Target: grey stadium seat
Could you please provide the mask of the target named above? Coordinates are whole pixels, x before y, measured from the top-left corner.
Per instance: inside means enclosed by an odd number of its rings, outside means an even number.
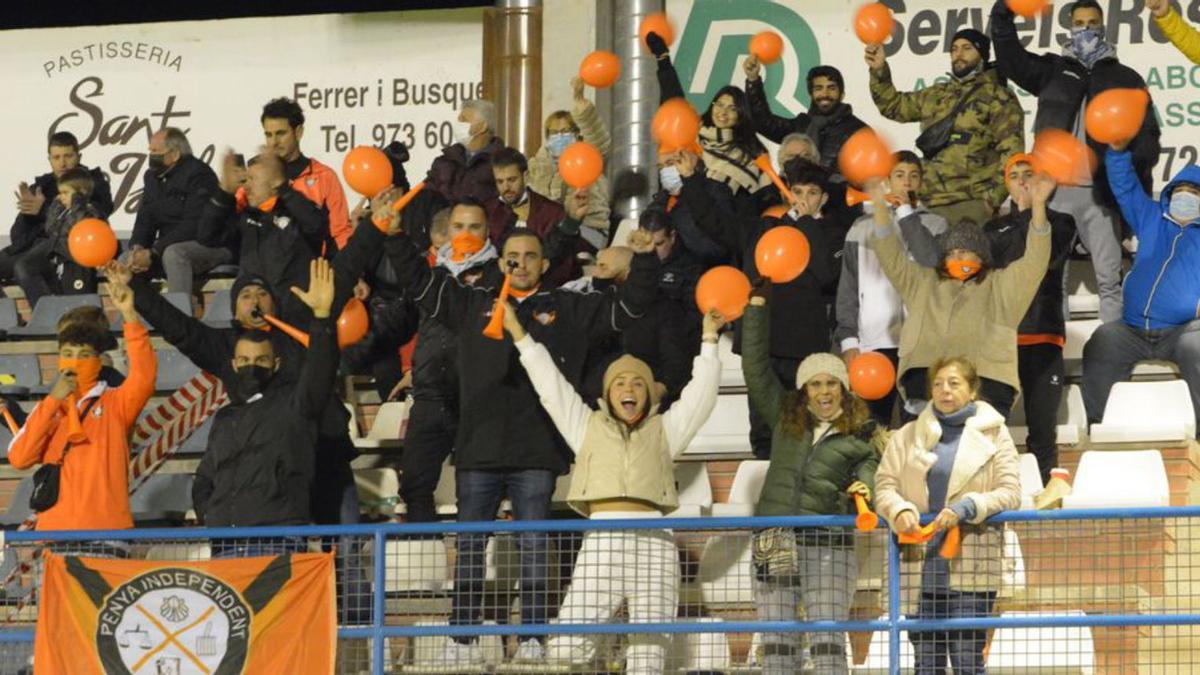
[[[199,373],[199,368],[187,357],[177,350],[170,349],[156,350],[157,366],[156,391],[174,391]]]
[[[180,519],[193,507],[191,494],[193,478],[193,474],[157,473],[148,478],[133,494],[130,499],[130,509],[135,521]]]
[[[233,318],[231,303],[231,290],[217,290],[213,295],[211,299],[207,304],[205,312],[202,319],[205,324],[215,327],[222,328],[227,328]]]
[[[19,325],[18,315],[14,298],[0,298],[0,330],[6,331],[10,331]]]
[[[61,316],[71,309],[84,306],[102,306],[100,296],[96,294],[80,294],[82,295],[48,296],[42,297],[32,311],[30,320],[26,326],[14,328],[8,331],[9,335],[26,336],[54,336],[57,332],[57,323]]]
[[[30,391],[37,392],[43,389],[41,370],[37,354],[6,354],[0,356],[0,374],[12,375],[16,383],[5,388],[6,392],[16,395],[24,395],[18,388],[26,388]]]

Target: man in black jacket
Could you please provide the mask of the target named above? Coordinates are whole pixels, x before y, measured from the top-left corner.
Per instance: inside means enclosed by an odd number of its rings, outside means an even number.
[[[204,162],[193,156],[190,144],[182,131],[173,127],[168,127],[152,135],[149,146],[148,168],[145,174],[141,200],[130,241],[130,249],[126,261],[134,273],[152,273],[155,277],[164,275],[163,258],[170,245],[196,240],[199,220],[204,205],[218,186],[217,176]],[[173,292],[192,292],[190,274],[187,278],[167,278],[168,289]]]
[[[1087,140],[1089,146],[1100,160],[1095,175],[1081,177],[1081,182],[1076,186],[1060,185],[1048,207],[1074,217],[1081,243],[1091,253],[1100,299],[1100,320],[1108,322],[1120,319],[1122,310],[1121,279],[1120,215],[1109,186],[1103,161],[1107,146],[1086,136],[1082,114],[1088,102],[1103,91],[1114,88],[1146,89],[1146,83],[1138,73],[1118,61],[1116,47],[1106,40],[1103,13],[1096,0],[1080,0],[1070,5],[1071,37],[1062,54],[1031,54],[1021,43],[1015,27],[1014,16],[1004,0],[997,0],[991,14],[991,30],[996,50],[998,68],[1004,76],[1037,97],[1038,106],[1033,129],[1035,134],[1045,129],[1065,130]],[[1144,123],[1129,147],[1142,185],[1149,193],[1153,186],[1152,172],[1160,152],[1160,132],[1152,101],[1148,101]]]
[[[454,447],[459,521],[493,520],[504,496],[510,497],[517,520],[546,519],[557,475],[566,474],[571,454],[542,407],[509,338],[494,340],[481,334],[491,317],[497,289],[462,285],[445,270],[432,270],[407,235],[396,234],[385,243],[394,268],[415,301],[457,335],[460,402],[458,433]],[[589,350],[639,317],[654,300],[657,263],[649,237],[638,231],[631,246],[637,253],[628,282],[616,293],[578,293],[562,289],[541,290],[541,278],[550,264],[543,256],[541,241],[532,232],[517,230],[505,241],[500,265],[510,271],[512,294],[521,322],[554,355],[563,374],[577,386],[581,384]],[[486,535],[464,534],[459,537],[451,625],[474,625],[481,620]],[[524,533],[517,538],[522,557],[520,590],[523,624],[543,624],[549,619],[546,589],[547,539],[543,533]],[[450,639],[445,646],[445,665],[481,664],[484,654],[474,640]],[[527,638],[519,645],[517,660],[540,660],[545,654],[539,641]],[[392,219],[393,230],[400,228],[399,219]]]
[[[678,151],[659,155],[660,192],[656,194],[647,209],[660,212],[666,216],[685,249],[706,267],[727,264],[736,259],[740,251],[729,245],[730,237],[736,238],[738,215],[732,193],[727,185],[707,177],[702,161],[698,154],[690,150]]]
[[[867,125],[854,115],[851,106],[843,102],[844,94],[844,78],[837,68],[827,65],[819,65],[809,70],[806,79],[808,93],[812,102],[809,110],[790,119],[775,115],[769,105],[763,80],[760,75],[760,63],[753,55],[745,59],[743,66],[746,78],[746,93],[753,113],[755,132],[779,144],[790,133],[805,133],[816,143],[822,165],[837,172],[838,155],[842,146],[851,135]]]
[[[311,310],[313,317],[308,327],[310,346],[295,382],[278,377],[282,358],[275,351],[269,334],[249,330],[238,337],[230,364],[234,377],[229,404],[217,412],[207,449],[198,467],[193,488],[194,508],[205,525],[213,527],[302,525],[311,522],[310,494],[315,477],[314,467],[319,418],[332,393],[337,372],[338,352],[334,315],[334,274],[327,260],[312,260],[308,291],[292,290]],[[245,554],[240,547],[224,553]]]
[[[21,182],[16,190],[18,214],[10,230],[10,245],[0,251],[0,281],[14,281],[23,287],[27,286],[26,281],[40,276],[53,243],[48,239],[45,224],[48,209],[58,194],[58,178],[71,169],[81,168],[87,171],[94,185],[87,205],[101,218],[107,218],[114,208],[108,176],[99,168],[88,169],[80,164],[82,157],[76,137],[68,132],[58,132],[50,136],[48,143],[48,160],[52,171],[35,177],[32,189],[28,183]]]
[[[1050,471],[1057,465],[1056,427],[1058,410],[1065,382],[1063,347],[1065,343],[1064,282],[1065,266],[1077,235],[1074,218],[1047,208],[1047,215],[1051,226],[1052,246],[1049,266],[1034,299],[1018,327],[1018,371],[1028,431],[1027,446],[1037,459],[1044,483],[1050,480]],[[1019,154],[1009,160],[1006,172],[1006,181],[1010,196],[1009,211],[983,226],[992,246],[992,257],[995,267],[1002,268],[1024,256],[1032,202],[1029,185],[1036,173],[1032,156]]]
[[[306,286],[310,260],[320,256],[328,230],[328,214],[302,194],[294,190],[285,178],[282,162],[273,154],[263,153],[248,162],[244,189],[239,193],[238,169],[232,153],[227,153],[223,163],[220,189],[207,200],[200,220],[197,241],[174,245],[168,251],[168,277],[172,271],[169,264],[170,254],[181,246],[190,250],[225,251],[232,260],[232,250],[241,249],[238,258],[241,274],[262,277],[274,290]],[[281,317],[289,322],[297,319],[285,301]]]

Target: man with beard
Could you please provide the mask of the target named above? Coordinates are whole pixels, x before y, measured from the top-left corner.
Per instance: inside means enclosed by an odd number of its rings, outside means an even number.
[[[962,29],[955,34],[951,43],[951,79],[915,92],[899,92],[895,87],[882,45],[867,45],[865,56],[870,72],[872,98],[883,117],[900,122],[920,122],[923,131],[915,142],[926,158],[920,198],[934,212],[944,217],[953,226],[964,218],[979,223],[987,221],[1007,195],[1002,172],[1009,156],[1023,151],[1023,112],[1017,99],[997,70],[988,61],[991,41],[976,29]]]
[[[998,1],[992,11],[992,33],[996,46],[998,71],[1038,98],[1033,131],[1037,133],[1045,129],[1065,130],[1086,141],[1099,158],[1104,158],[1105,145],[1087,137],[1082,114],[1088,102],[1100,93],[1113,88],[1147,89],[1142,75],[1118,61],[1116,47],[1106,40],[1102,9],[1095,0],[1081,0],[1070,5],[1071,38],[1061,54],[1032,54],[1023,47],[1018,37],[1013,14],[1004,2]],[[1099,316],[1103,322],[1117,321],[1122,315],[1120,224],[1117,205],[1107,179],[1105,162],[1100,161],[1095,175],[1082,175],[1075,185],[1059,185],[1048,208],[1074,218],[1081,242],[1091,255],[1100,299]],[[1148,100],[1145,120],[1129,147],[1137,177],[1142,187],[1149,192],[1153,187],[1152,173],[1160,152],[1160,132],[1152,102]]]
[[[833,66],[819,65],[809,70],[806,80],[811,103],[808,111],[790,119],[775,115],[769,107],[758,59],[750,55],[743,63],[746,80],[746,92],[753,113],[755,132],[781,145],[788,133],[806,133],[816,144],[821,165],[836,170],[838,155],[842,146],[851,135],[867,125],[853,114],[851,106],[843,102],[844,94],[844,79],[840,71]]]

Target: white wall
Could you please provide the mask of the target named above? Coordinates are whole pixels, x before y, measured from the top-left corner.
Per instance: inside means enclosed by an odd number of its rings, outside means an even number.
[[[595,49],[596,27],[596,13],[595,0],[545,0],[543,12],[543,78],[542,119],[557,109],[571,110],[572,98],[569,80],[578,73],[579,64],[587,54]],[[588,87],[586,95],[593,100],[595,91]]]

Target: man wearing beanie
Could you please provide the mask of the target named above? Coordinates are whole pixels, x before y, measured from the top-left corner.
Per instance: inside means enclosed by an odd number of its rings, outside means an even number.
[[[1087,142],[1098,158],[1103,158],[1107,149],[1105,145],[1087,136],[1082,115],[1090,99],[1111,88],[1131,88],[1146,90],[1147,86],[1141,75],[1118,61],[1116,47],[1107,41],[1102,9],[1096,0],[1079,0],[1070,5],[1070,41],[1064,46],[1062,54],[1031,54],[1021,43],[1011,11],[1004,0],[996,0],[991,17],[991,29],[997,52],[997,68],[1001,74],[1038,98],[1033,129],[1035,134],[1048,128],[1070,132]],[[1049,207],[1075,218],[1081,243],[1091,255],[1100,299],[1099,317],[1104,323],[1119,320],[1122,316],[1120,235],[1129,225],[1122,226],[1118,209],[1107,179],[1105,163],[1100,161],[1095,175],[1082,175],[1075,185],[1058,187]],[[1140,130],[1129,146],[1138,180],[1147,193],[1153,191],[1152,172],[1160,153],[1160,132],[1152,101],[1148,99],[1145,119]]]
[[[1024,150],[1023,112],[1017,99],[993,64],[989,64],[990,40],[978,30],[964,29],[957,32],[951,42],[951,79],[918,91],[900,92],[895,87],[882,45],[867,45],[866,52],[872,98],[883,116],[899,122],[919,122],[923,133],[915,141],[926,162],[920,197],[930,210],[944,217],[952,227],[964,218],[980,224],[989,219],[1006,196],[1002,173],[1007,158]]]

